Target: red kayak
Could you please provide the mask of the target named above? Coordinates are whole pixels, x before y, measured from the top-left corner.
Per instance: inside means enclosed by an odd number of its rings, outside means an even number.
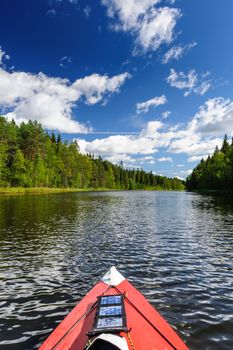
[[[40,348],[40,350],[108,350],[188,350],[188,348],[175,332],[156,310],[152,307],[139,291],[134,288],[113,266],[106,274],[87,294],[50,335]]]

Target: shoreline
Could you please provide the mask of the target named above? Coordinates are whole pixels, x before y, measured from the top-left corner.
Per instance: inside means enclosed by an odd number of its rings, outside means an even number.
[[[230,189],[226,190],[228,189],[222,190],[224,189],[203,189],[199,190],[187,190],[187,192],[192,193],[207,195],[211,195],[228,196],[232,196],[233,194],[233,188],[232,190]]]
[[[0,187],[0,195],[4,195],[8,194],[12,195],[27,194],[40,194],[61,193],[67,193],[82,192],[86,192],[97,191],[95,192],[104,191],[111,191],[111,189],[101,188],[90,188],[86,189],[74,188],[59,188],[39,187],[14,187],[10,187],[4,188]]]
[[[3,188],[5,187],[0,187],[0,196],[3,195],[12,195],[39,194],[44,194],[61,193],[65,193],[86,192],[100,192],[121,191],[177,191],[181,192],[185,190],[181,190],[175,189],[176,190],[168,189],[161,189],[163,188],[152,189],[146,188],[148,189],[137,189],[133,190],[119,189],[97,188],[82,188],[84,189],[78,188],[60,188],[38,187],[24,187],[9,187]]]

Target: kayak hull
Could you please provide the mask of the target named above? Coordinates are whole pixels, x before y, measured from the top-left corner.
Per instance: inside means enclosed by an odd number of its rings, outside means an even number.
[[[124,303],[127,322],[127,328],[130,332],[121,332],[120,335],[126,339],[129,349],[146,350],[172,350],[176,349],[183,350],[189,350],[186,345],[171,327],[145,298],[128,280],[123,278],[119,280],[117,285],[109,285],[105,279],[96,284],[58,326],[51,334],[41,346],[39,350],[83,350],[88,342],[88,333],[92,329],[95,317],[97,301],[100,295],[115,295],[124,294]]]

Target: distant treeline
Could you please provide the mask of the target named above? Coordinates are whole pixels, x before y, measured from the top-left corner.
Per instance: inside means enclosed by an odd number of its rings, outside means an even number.
[[[195,167],[191,175],[187,178],[186,185],[188,190],[233,190],[233,138],[230,144],[225,134],[221,149],[217,147],[216,148],[213,155],[208,157],[205,161],[202,159],[200,163]]]
[[[176,178],[173,179],[148,173],[140,169],[131,170],[124,169],[122,165],[115,165],[99,157],[97,158],[92,155],[84,155],[79,152],[78,144],[75,142],[67,143],[62,141],[60,135],[56,137],[53,133],[50,135],[36,122],[21,123],[18,127],[14,121],[8,122],[4,117],[0,117],[0,187],[54,187],[59,188],[63,187],[76,188],[140,189],[184,189],[184,183]]]

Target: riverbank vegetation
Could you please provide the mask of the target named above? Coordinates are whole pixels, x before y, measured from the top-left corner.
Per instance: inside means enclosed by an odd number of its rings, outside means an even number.
[[[38,194],[57,193],[77,192],[102,191],[108,191],[112,189],[100,188],[88,188],[84,189],[72,188],[63,188],[41,187],[0,187],[0,195],[3,194]]]
[[[187,178],[186,185],[187,189],[191,191],[200,190],[229,191],[233,191],[233,138],[230,144],[226,135],[225,136],[220,150],[217,146],[212,156],[210,156],[205,160],[202,159],[200,163],[195,167],[191,175]]]
[[[50,135],[36,122],[21,123],[19,127],[14,121],[9,122],[4,117],[0,117],[0,188],[20,188],[54,188],[87,189],[115,189],[138,190],[142,189],[151,190],[160,189],[171,190],[180,190],[184,189],[184,183],[180,180],[176,178],[171,179],[166,177],[145,172],[141,169],[125,169],[122,164],[117,165],[90,154],[85,155],[80,153],[78,145],[76,141],[70,143],[62,141],[60,135],[56,136],[53,133]]]

